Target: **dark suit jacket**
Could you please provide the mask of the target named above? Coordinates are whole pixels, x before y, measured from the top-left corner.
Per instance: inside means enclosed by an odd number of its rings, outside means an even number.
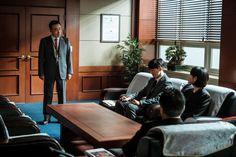
[[[63,37],[60,37],[59,46],[59,55],[58,64],[56,61],[56,57],[54,54],[53,42],[51,36],[44,37],[46,38],[41,39],[39,48],[38,65],[38,75],[41,76],[45,76],[45,78],[50,78],[48,79],[55,77],[56,69],[57,71],[57,66],[59,66],[59,70],[60,78],[62,79],[66,79],[68,73],[69,74],[73,74],[72,59],[72,52],[70,46],[71,46],[67,38]]]
[[[185,110],[182,115],[182,118],[185,119],[189,117],[198,116],[206,116],[206,115],[208,111],[209,106],[211,102],[211,98],[210,95],[204,87],[203,89],[196,91],[198,92],[193,93],[193,86],[190,84],[186,84],[188,85],[185,85],[181,91],[182,91],[186,99],[185,108]]]
[[[154,87],[154,89],[153,90],[153,85],[156,80],[153,78],[151,78],[147,84],[142,90],[137,93],[129,95],[131,98],[139,100],[142,107],[147,107],[154,104],[159,104],[159,101],[160,93],[164,91],[168,86],[172,86],[172,84],[170,80],[166,74],[165,73],[162,77]],[[143,99],[144,98],[146,99]]]
[[[175,118],[168,118],[170,119],[161,120],[161,119],[145,123],[141,126],[140,130],[138,130],[134,136],[133,136],[131,140],[124,145],[122,149],[125,156],[130,157],[132,157],[136,155],[138,142],[139,142],[141,138],[145,136],[148,131],[152,128],[156,126],[166,125],[179,124],[183,123],[181,119]]]

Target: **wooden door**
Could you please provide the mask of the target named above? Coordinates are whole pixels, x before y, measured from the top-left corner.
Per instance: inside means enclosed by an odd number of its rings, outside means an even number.
[[[30,8],[26,7],[5,7],[0,7],[0,28],[1,32],[0,41],[0,95],[4,95],[8,97],[15,102],[43,102],[43,82],[38,77],[38,50],[40,39],[43,37],[50,35],[49,29],[48,25],[51,20],[59,20],[64,27],[64,18],[65,12],[64,8],[44,8],[34,7]],[[54,96],[54,100],[57,100],[56,96]]]
[[[1,33],[0,38],[0,94],[9,97],[13,101],[17,102],[21,102],[25,101],[25,63],[24,59],[25,53],[25,9],[20,7],[0,7],[0,29]]]
[[[26,102],[42,102],[43,100],[43,81],[39,79],[38,74],[38,51],[40,40],[40,39],[49,35],[50,35],[49,27],[48,25],[51,20],[59,20],[62,25],[62,28],[64,28],[64,17],[65,13],[64,8],[26,8],[26,55],[26,89]],[[57,97],[56,92],[54,92],[53,101],[57,100]],[[55,87],[54,90],[55,91]]]

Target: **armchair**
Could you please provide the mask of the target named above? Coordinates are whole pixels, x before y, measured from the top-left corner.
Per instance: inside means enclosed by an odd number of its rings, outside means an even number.
[[[3,120],[1,116],[0,117],[0,154],[4,154],[7,156],[38,156],[63,157],[70,156],[68,157],[73,157],[73,155],[67,154],[57,141],[48,135],[42,133],[26,135],[16,136],[9,136],[8,131]]]
[[[116,100],[118,100],[120,95],[123,94],[129,94],[137,92],[144,88],[147,83],[148,83],[149,79],[153,77],[150,73],[144,72],[141,72],[137,73],[129,85],[128,88],[107,88],[103,89],[101,97],[102,100],[98,103],[105,107],[109,108],[109,109],[113,110],[115,106]]]

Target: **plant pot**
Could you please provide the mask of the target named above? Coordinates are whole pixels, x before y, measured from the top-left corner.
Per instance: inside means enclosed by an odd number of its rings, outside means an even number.
[[[167,66],[167,70],[176,71],[176,65],[172,64],[168,64]]]

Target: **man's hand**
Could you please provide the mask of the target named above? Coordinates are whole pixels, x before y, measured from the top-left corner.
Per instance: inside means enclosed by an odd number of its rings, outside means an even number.
[[[42,80],[44,80],[44,76],[40,76],[38,77]]]
[[[131,99],[129,97],[125,96],[121,96],[119,99],[124,102],[129,101]]]
[[[139,106],[140,105],[140,101],[139,101],[135,99],[134,98],[131,102],[135,105]]]
[[[72,78],[72,74],[67,74],[67,80],[70,80]]]

